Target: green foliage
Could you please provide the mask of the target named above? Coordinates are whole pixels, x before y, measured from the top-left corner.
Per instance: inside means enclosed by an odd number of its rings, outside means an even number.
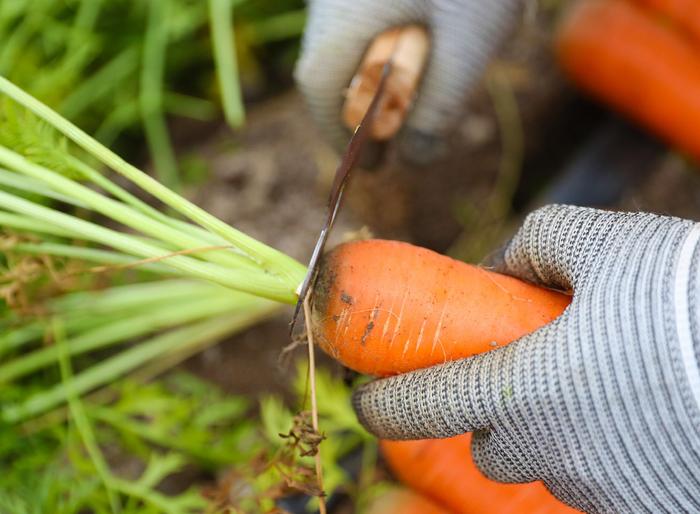
[[[285,433],[289,430],[293,423],[294,414],[292,412],[278,396],[268,396],[261,399],[260,404],[260,415],[263,433],[267,440],[276,446],[281,447],[282,441],[279,435]]]
[[[224,111],[227,120],[230,126],[238,128],[244,123],[244,111],[241,92],[238,82],[238,69],[232,25],[233,0],[209,0],[210,25],[212,32],[212,41],[216,65],[218,69],[218,77]]]
[[[242,295],[204,283],[162,280],[149,283],[116,287],[91,293],[79,292],[62,295],[48,302],[42,311],[61,321],[65,331],[66,351],[72,358],[80,358],[84,363],[72,381],[73,393],[83,395],[104,387],[112,381],[151,366],[170,367],[188,356],[269,315],[275,310],[274,304],[246,295]],[[15,399],[8,394],[0,407],[0,420],[13,423],[32,418],[60,406],[68,400],[71,391],[51,373],[61,353],[57,345],[45,345],[44,340],[52,340],[50,326],[43,318],[30,317],[27,321],[9,312],[3,317],[8,330],[0,341],[0,353],[7,356],[0,365],[0,384],[22,384],[44,370],[42,388],[35,392],[25,391]]]
[[[67,236],[114,249],[116,253],[96,253],[82,254],[87,258],[103,257],[107,264],[128,264],[130,260],[146,259],[174,267],[183,275],[216,282],[226,286],[269,298],[290,303],[295,302],[294,290],[304,274],[304,268],[294,260],[227,225],[151,178],[121,158],[54,111],[0,76],[0,93],[10,113],[6,118],[16,120],[15,109],[27,113],[33,126],[48,125],[53,133],[46,141],[62,141],[63,136],[71,141],[51,147],[51,153],[32,152],[29,159],[21,153],[35,147],[31,130],[26,141],[20,130],[7,130],[16,137],[7,142],[13,146],[0,145],[0,222],[5,226],[24,229],[31,225],[31,231],[58,236]],[[49,199],[59,198],[68,203],[108,218],[132,231],[136,231],[140,237],[110,229],[69,213],[43,206],[47,201],[34,201],[16,193],[18,187]],[[163,214],[104,176],[83,153],[111,168],[150,195],[200,226],[185,223],[180,219]],[[65,162],[79,172],[88,184],[83,184],[62,173]],[[66,253],[65,247],[43,246],[44,254]],[[13,250],[21,250],[22,246],[13,246]],[[78,256],[73,248],[72,258]],[[46,166],[40,162],[50,160]]]
[[[310,429],[308,415],[294,411],[277,398],[262,399],[259,420],[249,402],[181,372],[153,379],[193,354],[270,315],[278,308],[273,300],[291,303],[305,269],[299,263],[226,225],[134,167],[69,120],[75,120],[110,143],[125,133],[145,133],[160,172],[176,166],[165,121],[169,113],[207,120],[215,110],[210,97],[218,82],[229,123],[239,123],[243,114],[237,77],[213,79],[214,57],[220,74],[254,69],[257,47],[295,40],[306,16],[299,1],[213,0],[209,3],[192,0],[137,2],[130,0],[5,0],[0,3],[0,76],[0,91],[0,293],[5,300],[0,312],[0,512],[73,514],[111,512],[188,514],[235,507],[247,512],[274,508],[275,499],[294,490],[318,494],[311,455],[322,437]],[[322,371],[318,383],[326,488],[360,495],[338,462],[361,447],[364,478],[372,475],[376,450],[373,440],[359,427],[350,405],[348,387]],[[303,369],[294,384],[300,405],[306,393]],[[232,11],[236,19],[235,31],[222,22]],[[109,173],[120,175],[120,182],[111,181]],[[208,22],[217,24],[209,37]]]
[[[361,474],[371,474],[376,460],[376,441],[359,423],[352,407],[350,387],[338,378],[331,375],[329,371],[321,368],[316,371],[317,402],[319,413],[319,425],[326,438],[323,444],[321,453],[324,472],[324,486],[331,491],[342,490],[358,498],[365,492],[359,490],[341,466],[342,459],[353,451],[362,451],[363,457]],[[307,389],[306,369],[300,367],[295,384],[295,390],[299,397],[303,397]]]
[[[365,494],[373,494],[375,480],[373,475],[377,452],[376,441],[358,423],[351,404],[351,388],[325,369],[316,369],[316,380],[319,423],[323,440],[319,447],[322,460],[324,487],[327,494],[342,492],[349,494],[362,503]],[[262,399],[260,405],[260,415],[262,431],[268,446],[266,454],[269,467],[252,475],[246,475],[245,467],[238,471],[257,494],[235,506],[247,513],[253,504],[257,509],[271,508],[275,497],[285,492],[304,492],[313,496],[317,493],[314,467],[313,452],[308,451],[318,443],[311,432],[310,419],[305,413],[296,414],[277,397],[271,396]],[[360,488],[343,468],[343,460],[353,452],[361,452],[362,462]],[[307,403],[307,366],[301,363],[297,369],[297,376],[294,382],[294,390],[299,404]],[[313,498],[308,505],[309,509],[314,509],[317,503]],[[287,488],[279,489],[279,484],[285,484]]]
[[[0,145],[10,148],[36,164],[48,167],[61,174],[75,178],[80,176],[71,163],[67,140],[59,134],[45,122],[26,110],[21,108],[6,98],[1,98],[0,103]]]
[[[180,514],[203,511],[207,503],[199,491],[166,490],[165,483],[186,472],[211,473],[234,464],[252,470],[262,457],[278,458],[268,454],[269,442],[246,417],[250,410],[241,398],[226,398],[196,380],[178,377],[175,383],[145,381],[203,349],[273,313],[278,306],[264,297],[291,302],[304,268],[290,258],[224,224],[132,166],[44,104],[0,76],[0,99],[5,125],[0,136],[0,224],[3,228],[0,258],[0,291],[6,301],[0,312],[0,386],[4,394],[0,406],[0,506],[19,512],[160,512]],[[101,162],[197,225],[162,213],[101,173]],[[282,492],[279,475],[261,473],[263,501],[272,502],[271,488]],[[303,485],[310,472],[290,461],[290,473],[281,478]],[[112,284],[122,271],[137,283]],[[265,463],[263,469],[282,469]]]
[[[125,380],[112,392],[119,398],[114,404],[102,405],[80,400],[70,409],[75,425],[51,424],[38,432],[26,433],[21,426],[0,425],[0,460],[3,479],[0,483],[0,512],[37,513],[52,512],[70,514],[84,512],[114,512],[107,490],[101,482],[102,478],[116,497],[121,513],[164,513],[186,514],[203,512],[207,503],[199,491],[192,489],[167,495],[159,489],[163,482],[194,466],[200,466],[215,449],[222,453],[215,459],[219,466],[230,464],[244,457],[254,434],[252,423],[246,419],[245,400],[238,398],[226,398],[221,392],[189,375],[176,374],[164,381],[145,385]],[[97,468],[95,452],[110,465],[100,473]],[[152,434],[160,435],[158,441],[150,441]],[[207,470],[208,464],[198,469]]]
[[[121,439],[122,444],[135,454],[145,459],[153,445],[181,453],[204,469],[211,469],[244,462],[257,441],[254,423],[249,417],[250,407],[248,400],[240,396],[227,397],[214,388],[191,375],[177,372],[160,381],[143,385],[129,381],[125,382],[117,401],[107,406],[98,406],[92,409],[92,416],[110,427]]]
[[[314,492],[313,457],[302,455],[279,435],[292,430],[295,413],[275,396],[261,398],[259,420],[253,418],[251,403],[243,397],[224,394],[212,385],[184,372],[174,372],[159,380],[146,383],[129,379],[114,383],[101,398],[74,398],[67,423],[60,417],[22,425],[0,425],[0,512],[77,514],[84,512],[113,512],[108,491],[112,492],[122,514],[215,512],[227,508],[238,508],[242,512],[264,512],[274,507],[276,498],[295,491]],[[363,474],[368,474],[372,482],[376,447],[371,437],[358,426],[350,405],[350,388],[320,369],[317,382],[322,430],[326,438],[321,447],[327,492],[344,491],[359,499],[375,495],[378,485],[356,487],[339,463],[351,451],[364,448]],[[209,501],[197,488],[162,487],[185,472],[205,477],[214,471],[224,472]],[[63,380],[70,382],[72,374],[64,371]],[[300,366],[300,378],[305,366]]]
[[[99,136],[100,141],[108,145],[116,143],[122,151],[131,148],[135,139],[145,136],[159,177],[170,185],[177,185],[179,178],[173,147],[166,124],[166,116],[173,115],[198,120],[212,120],[216,115],[217,83],[225,117],[234,128],[243,121],[242,95],[238,82],[252,83],[247,75],[256,75],[264,66],[256,61],[267,45],[274,43],[273,53],[283,53],[294,47],[303,27],[304,13],[302,0],[277,2],[268,0],[213,0],[209,3],[198,0],[167,0],[148,2],[136,0],[3,0],[0,10],[0,75],[4,75],[73,121]],[[240,68],[236,66],[236,45],[242,46],[246,58]],[[236,21],[233,26],[232,10]]]

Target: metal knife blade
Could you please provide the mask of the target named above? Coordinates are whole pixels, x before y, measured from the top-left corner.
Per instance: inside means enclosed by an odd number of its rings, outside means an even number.
[[[343,154],[340,162],[336,170],[328,202],[327,218],[322,228],[311,257],[306,275],[298,291],[298,299],[290,325],[290,334],[293,333],[301,308],[317,276],[319,262],[332,227],[338,213],[346,183],[359,158],[364,144],[367,140],[373,120],[385,88],[385,84],[392,68],[392,61],[391,59],[384,64],[377,89],[368,108],[361,121],[355,130]]]

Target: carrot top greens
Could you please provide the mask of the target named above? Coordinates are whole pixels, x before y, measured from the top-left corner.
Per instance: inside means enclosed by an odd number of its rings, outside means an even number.
[[[238,231],[204,211],[125,161],[57,113],[0,76],[0,95],[4,95],[0,137],[0,179],[5,185],[0,192],[1,220],[6,228],[30,230],[43,236],[43,240],[29,249],[20,245],[15,251],[32,251],[52,255],[70,252],[77,258],[81,253],[73,243],[71,251],[64,246],[68,240],[82,240],[92,245],[82,255],[87,259],[109,264],[147,259],[158,262],[160,268],[167,268],[184,277],[204,279],[237,290],[286,303],[295,302],[294,291],[304,274],[303,266],[280,252]],[[119,231],[53,207],[41,198],[60,201],[107,218],[131,232]],[[108,179],[98,166],[105,166],[128,180],[141,196],[147,195],[173,210],[173,217],[154,208],[123,187]],[[31,199],[20,191],[41,197]],[[95,248],[109,252],[94,253]]]
[[[261,422],[250,421],[250,405],[238,396],[228,397],[183,373],[160,380],[150,380],[190,356],[277,312],[281,303],[292,303],[305,270],[300,263],[222,222],[134,167],[44,104],[0,76],[0,292],[5,303],[0,312],[0,388],[4,391],[0,414],[0,510],[22,513],[47,512],[154,512],[182,513],[214,511],[223,504],[249,511],[273,508],[276,498],[293,490],[316,494],[312,457],[302,456],[308,442],[278,436],[293,431],[293,412],[278,399],[268,397],[261,403]],[[339,461],[357,446],[363,447],[363,487],[371,482],[376,450],[371,438],[359,426],[350,407],[348,387],[322,372],[318,378],[319,410],[328,440],[324,445],[323,461],[327,492],[340,488],[353,492]],[[204,496],[194,489],[167,495],[158,489],[162,481],[192,467],[208,470],[230,467],[223,481]],[[139,471],[126,474],[114,466],[114,452],[135,459]],[[302,367],[295,387],[300,405],[306,396],[306,370]],[[248,493],[232,499],[229,493],[238,488]]]

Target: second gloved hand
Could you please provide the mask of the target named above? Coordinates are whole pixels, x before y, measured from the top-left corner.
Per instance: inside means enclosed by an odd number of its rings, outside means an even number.
[[[473,460],[488,477],[505,482],[542,481],[559,499],[586,512],[700,512],[700,223],[642,213],[619,213],[564,206],[550,206],[532,213],[507,248],[499,270],[533,282],[574,292],[572,303],[557,320],[508,346],[470,358],[370,383],[357,391],[354,400],[360,421],[377,436],[390,439],[415,439],[445,437],[473,431]]]
[[[489,58],[511,25],[520,0],[402,0],[384,1],[362,0],[311,0],[309,7],[309,19],[295,76],[317,123],[331,143],[339,150],[347,143],[349,133],[342,124],[341,115],[344,93],[359,65],[364,52],[375,36],[392,27],[413,23],[426,24],[431,34],[431,54],[415,107],[402,134],[404,155],[417,163],[433,160],[443,144],[443,139],[455,125],[461,113],[464,98],[480,77]]]

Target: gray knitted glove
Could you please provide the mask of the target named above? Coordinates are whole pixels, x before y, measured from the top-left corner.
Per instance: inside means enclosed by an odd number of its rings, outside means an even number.
[[[349,134],[342,124],[341,111],[345,91],[358,67],[365,50],[374,37],[388,28],[411,23],[422,23],[429,27],[432,34],[432,52],[416,104],[404,130],[402,148],[410,151],[407,157],[417,161],[427,161],[442,145],[441,139],[454,126],[462,110],[461,105],[466,95],[479,78],[488,59],[506,31],[512,24],[519,0],[350,0],[310,0],[309,19],[304,38],[301,57],[296,68],[296,79],[316,121],[332,144],[340,150],[346,144]]]
[[[446,437],[474,430],[473,459],[489,478],[506,482],[543,481],[556,496],[572,506],[588,512],[700,512],[700,223],[642,213],[617,213],[565,206],[548,206],[532,213],[507,247],[500,270],[530,281],[574,291],[573,301],[561,317],[550,324],[508,346],[467,359],[370,383],[357,391],[354,401],[361,422],[380,438],[399,439]]]

